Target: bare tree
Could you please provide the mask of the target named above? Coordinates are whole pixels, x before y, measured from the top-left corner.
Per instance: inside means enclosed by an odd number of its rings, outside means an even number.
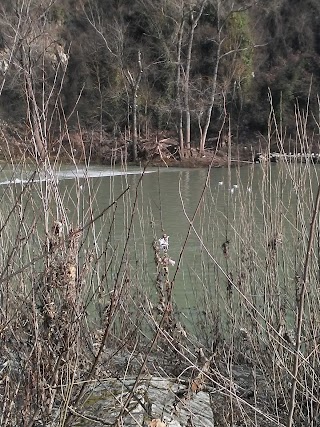
[[[189,156],[191,152],[192,114],[197,116],[200,135],[199,142],[200,155],[204,153],[208,133],[211,123],[213,111],[217,101],[218,91],[225,94],[219,97],[220,107],[224,108],[224,99],[234,81],[238,81],[241,59],[241,51],[250,50],[252,46],[244,46],[241,22],[239,24],[239,29],[235,28],[239,23],[232,18],[236,14],[245,13],[252,3],[245,5],[229,1],[213,0],[205,0],[200,3],[189,0],[181,0],[161,1],[155,4],[149,0],[140,0],[141,4],[152,23],[151,27],[153,31],[148,37],[155,37],[161,47],[164,59],[167,64],[175,64],[175,74],[170,77],[174,79],[175,93],[175,109],[178,113],[177,123],[180,152],[181,157]],[[207,61],[211,63],[211,67],[207,66],[207,74],[205,78],[196,70],[200,65],[196,63],[199,58],[199,43],[210,42],[213,47],[209,51],[211,56]],[[208,32],[197,31],[201,18],[205,19],[206,25],[210,28],[211,40],[204,40],[203,36],[207,36]],[[163,20],[171,23],[170,29],[161,27]]]
[[[137,105],[138,92],[142,76],[143,71],[141,59],[141,53],[139,50],[138,55],[138,68],[139,68],[137,76],[133,77],[132,73],[127,69],[123,71],[130,87],[132,104],[132,139],[133,145],[132,143],[133,153],[133,161],[136,162],[138,158],[138,153],[137,149],[138,143],[138,134],[137,115],[138,103]]]
[[[184,123],[185,137],[185,141],[186,153],[188,157],[190,155],[191,145],[191,124],[190,101],[190,76],[192,55],[192,51],[194,38],[194,34],[200,18],[203,12],[207,0],[203,0],[198,9],[196,4],[190,5],[188,7],[188,15],[187,15],[189,22],[189,35],[187,45],[187,52],[185,66],[183,68],[183,81],[184,103],[185,125]]]
[[[24,83],[24,96],[27,108],[26,114],[28,126],[31,132],[35,155],[44,162],[48,151],[49,129],[51,125],[53,115],[56,110],[68,61],[68,54],[64,52],[64,48],[49,22],[48,15],[54,0],[48,0],[44,2],[35,2],[23,0],[18,0],[13,11],[2,9],[2,21],[4,29],[6,49],[8,60],[8,68],[14,69]],[[5,83],[6,73],[2,82],[2,88]]]
[[[104,22],[103,18],[103,14],[97,3],[89,2],[86,8],[83,9],[86,17],[91,26],[96,32],[103,42],[106,49],[106,55],[115,63],[123,78],[122,81],[123,91],[128,94],[127,106],[128,112],[128,124],[132,134],[132,153],[133,161],[137,161],[138,155],[138,95],[141,81],[144,69],[142,65],[141,51],[138,46],[131,46],[127,39],[126,33],[127,31],[127,26],[123,21],[121,11],[118,14],[116,10],[112,20],[112,24]],[[132,65],[132,51],[136,51],[137,57],[137,62]]]
[[[233,60],[228,65],[232,70],[230,71],[231,77],[230,82],[232,81],[236,67],[236,57],[242,52],[254,47],[252,46],[243,46],[241,43],[241,33],[240,38],[232,41],[233,45],[227,43],[229,39],[228,36],[228,30],[226,27],[228,20],[233,14],[245,12],[252,5],[247,5],[243,7],[236,8],[233,1],[229,6],[227,2],[223,2],[220,0],[215,0],[214,2],[216,10],[216,36],[213,41],[216,46],[216,49],[214,55],[211,80],[209,101],[206,108],[202,119],[199,120],[200,135],[199,150],[201,155],[203,155],[205,148],[208,132],[211,122],[212,114],[216,100],[217,94],[219,68],[223,59],[231,55]],[[224,93],[226,89],[224,88]]]
[[[155,39],[158,44],[159,54],[165,66],[169,68],[173,65],[175,72],[168,78],[174,81],[174,92],[172,93],[174,105],[173,110],[178,112],[178,132],[180,155],[182,158],[190,155],[191,133],[191,108],[190,110],[192,60],[195,32],[205,7],[207,0],[203,0],[200,4],[193,0],[177,0],[154,2],[151,0],[140,0],[141,7],[151,23],[150,27],[152,31],[148,36]]]

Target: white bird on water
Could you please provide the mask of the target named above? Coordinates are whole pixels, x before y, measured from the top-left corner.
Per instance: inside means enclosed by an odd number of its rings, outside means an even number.
[[[159,242],[160,249],[165,250],[163,251],[168,251],[169,247],[169,236],[165,234],[163,234],[163,236],[159,239],[158,243]]]
[[[167,253],[168,253],[169,245],[169,237],[167,234],[163,234],[163,235],[158,241],[160,249],[160,250],[164,251],[165,256],[164,261],[167,264],[165,265],[169,265],[174,266],[176,262],[169,257]]]

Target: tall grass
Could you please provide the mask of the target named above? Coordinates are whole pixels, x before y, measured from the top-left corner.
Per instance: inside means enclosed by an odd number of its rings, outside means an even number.
[[[188,386],[182,401],[203,390],[209,393],[215,425],[301,425],[316,426],[319,422],[319,292],[319,228],[318,167],[311,163],[303,164],[286,158],[276,165],[268,162],[246,167],[247,177],[241,169],[230,168],[222,186],[215,182],[213,169],[209,170],[193,212],[187,209],[181,184],[176,200],[181,204],[187,224],[175,265],[171,261],[169,253],[159,248],[158,239],[165,230],[168,220],[162,211],[163,192],[159,173],[158,213],[145,197],[143,172],[130,189],[125,177],[118,193],[111,178],[104,205],[97,198],[99,189],[88,175],[63,187],[56,178],[60,165],[46,158],[45,169],[41,163],[12,162],[13,176],[1,187],[0,250],[1,269],[0,278],[0,426],[113,424],[124,425],[140,383],[148,375],[179,380]],[[113,421],[89,410],[95,384],[108,383],[111,378],[134,379],[117,407]],[[283,154],[286,142],[271,107],[268,149],[276,144]],[[181,295],[176,288],[182,277],[188,278],[193,308],[187,312],[181,304]],[[297,141],[302,151],[307,153],[310,146],[303,115],[297,115]],[[144,406],[149,421],[153,418],[152,409]],[[194,248],[194,263],[185,255]]]
[[[306,164],[285,157],[276,165],[264,162],[258,166],[252,166],[246,182],[239,182],[239,189],[232,194],[227,193],[223,211],[217,210],[216,192],[212,191],[207,193],[200,224],[193,229],[202,247],[202,266],[212,265],[211,271],[202,270],[201,290],[197,292],[197,300],[201,300],[197,311],[198,315],[199,335],[205,339],[207,349],[216,353],[215,359],[226,365],[228,384],[232,387],[234,375],[245,365],[251,372],[251,388],[255,409],[260,408],[259,420],[252,415],[248,399],[244,402],[229,394],[225,400],[224,412],[234,414],[232,422],[246,422],[261,426],[268,422],[267,415],[273,418],[272,425],[319,425],[319,395],[317,388],[319,365],[318,336],[319,310],[319,219],[318,168],[311,161]],[[306,133],[306,126],[299,119],[296,124],[301,152],[307,154],[311,142]],[[279,152],[284,153],[284,142],[273,112],[270,119],[270,148],[273,128]],[[258,195],[248,191],[255,179],[259,179],[260,191]],[[228,425],[228,420],[224,419],[221,425]],[[260,418],[262,412],[265,417]]]

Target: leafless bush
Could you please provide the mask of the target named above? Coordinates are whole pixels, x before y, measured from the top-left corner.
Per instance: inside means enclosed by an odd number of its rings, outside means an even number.
[[[153,227],[153,243],[136,224],[145,221],[141,208],[143,172],[130,191],[125,180],[121,192],[116,195],[110,179],[110,198],[104,207],[98,206],[95,189],[89,177],[63,189],[56,179],[57,165],[46,157],[37,164],[13,163],[15,174],[1,192],[0,245],[0,333],[2,344],[0,351],[0,426],[69,425],[87,421],[108,425],[108,418],[87,411],[94,396],[94,386],[115,378],[133,380],[122,395],[113,419],[121,425],[131,412],[132,402],[140,399],[148,422],[155,424],[152,409],[139,395],[139,387],[147,376],[172,377],[185,387],[177,393],[174,407],[177,411],[202,392],[209,393],[214,422],[220,426],[234,425],[317,425],[319,416],[319,344],[319,213],[318,178],[316,166],[286,159],[275,166],[267,162],[247,167],[247,179],[237,180],[238,169],[229,168],[224,193],[210,184],[210,169],[192,217],[188,214],[181,191],[180,199],[189,225],[177,260],[173,261],[163,236]],[[182,261],[189,244],[197,245],[194,264],[188,262],[192,284],[195,309],[183,316],[174,292],[179,275],[186,266]],[[282,154],[284,141],[271,106],[269,146],[274,138]],[[297,117],[298,142],[308,152],[308,142],[303,125]],[[144,288],[150,267],[154,273],[149,289]],[[251,190],[254,180],[258,180],[259,192],[254,194]],[[154,260],[152,267],[145,261],[149,254]],[[223,198],[223,205],[218,203],[219,196]]]

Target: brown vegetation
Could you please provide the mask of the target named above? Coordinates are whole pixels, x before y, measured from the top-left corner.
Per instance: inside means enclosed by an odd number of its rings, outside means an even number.
[[[310,87],[318,87],[319,71],[319,53],[317,35],[318,1],[310,0],[302,4],[285,0],[263,3],[254,1],[240,2],[209,0],[194,2],[134,0],[128,8],[125,2],[111,1],[106,8],[105,1],[89,0],[77,3],[67,0],[47,1],[28,4],[21,2],[2,2],[0,13],[1,24],[0,43],[0,115],[9,125],[10,129],[19,129],[14,145],[25,144],[28,151],[37,151],[40,157],[63,144],[67,151],[70,143],[85,143],[85,150],[103,162],[109,162],[111,149],[117,161],[124,155],[130,160],[141,160],[139,155],[145,153],[144,141],[153,144],[162,139],[153,136],[162,134],[175,140],[180,158],[188,158],[198,150],[201,158],[214,139],[219,149],[223,146],[228,128],[232,132],[232,146],[256,146],[262,138],[267,138],[269,108],[268,97],[271,90],[275,112],[288,138],[294,138],[295,130],[294,110],[308,105],[311,118],[317,116],[317,95]],[[317,132],[317,125],[313,119],[306,123],[311,136]]]
[[[1,155],[15,170],[35,170],[25,182],[14,178],[1,191],[0,246],[0,426],[69,426],[88,421],[103,425],[125,425],[128,416],[134,415],[132,402],[139,399],[147,425],[163,425],[160,413],[139,396],[139,386],[147,376],[169,377],[185,385],[176,393],[175,410],[205,390],[210,396],[209,404],[215,425],[298,426],[319,424],[320,397],[318,388],[320,363],[319,340],[319,214],[320,192],[315,193],[317,170],[311,162],[279,163],[277,181],[273,181],[274,170],[268,161],[260,162],[260,192],[258,202],[239,182],[237,198],[229,191],[223,213],[217,203],[217,193],[209,184],[211,166],[226,165],[231,177],[231,165],[251,162],[249,182],[255,179],[254,155],[260,151],[267,160],[271,151],[310,153],[311,146],[318,149],[319,121],[318,97],[310,90],[310,75],[318,83],[316,20],[318,2],[271,1],[265,6],[260,2],[136,0],[129,9],[123,1],[25,1],[1,3],[0,112],[6,120],[0,123]],[[129,161],[156,165],[210,166],[192,218],[187,212],[181,192],[176,198],[182,205],[188,224],[176,264],[169,256],[171,250],[162,248],[159,239],[165,227],[154,223],[151,212],[141,203],[143,172],[133,188],[124,186],[119,195],[111,191],[108,206],[97,206],[94,189],[89,177],[82,186],[76,179],[72,187],[62,192],[54,172],[61,161],[87,165],[94,161],[122,165],[124,171]],[[196,237],[197,265],[191,267],[195,306],[188,316],[178,310],[174,297],[175,283],[183,268],[182,260],[192,234]],[[106,384],[113,379],[123,381],[129,375],[132,383],[116,397],[112,424],[106,415],[88,412],[96,384]],[[136,219],[140,225],[147,211],[153,241],[146,240],[143,227],[136,233]],[[154,257],[153,273],[146,261],[148,250]],[[237,375],[244,371],[247,381]],[[193,424],[192,412],[187,423]],[[289,183],[288,194],[282,190]]]

